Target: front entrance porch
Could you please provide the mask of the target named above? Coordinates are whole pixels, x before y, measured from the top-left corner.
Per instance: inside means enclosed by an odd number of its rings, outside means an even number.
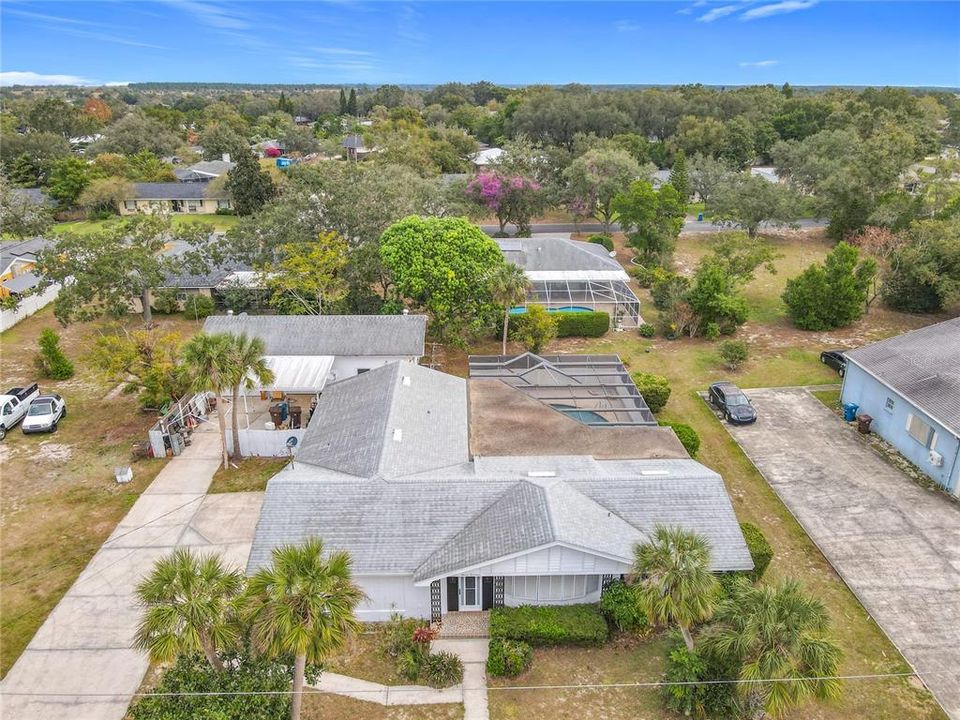
[[[490,611],[453,611],[445,614],[440,622],[434,625],[438,639],[471,638],[485,638],[489,636]]]

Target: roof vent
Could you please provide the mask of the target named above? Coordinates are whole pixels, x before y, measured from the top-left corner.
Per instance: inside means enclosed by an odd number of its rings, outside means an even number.
[[[527,474],[528,477],[541,478],[552,477],[556,477],[556,472],[552,471],[529,471]]]
[[[403,376],[402,379],[402,385],[408,387],[411,385],[411,377],[409,376]]]
[[[666,476],[670,474],[668,470],[643,470],[639,473],[643,476]]]
[[[402,428],[396,428],[393,432],[393,440],[396,442],[402,442]]]

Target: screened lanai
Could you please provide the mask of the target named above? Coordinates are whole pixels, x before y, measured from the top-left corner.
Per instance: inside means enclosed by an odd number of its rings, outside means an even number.
[[[532,285],[525,304],[541,304],[553,311],[568,309],[574,311],[581,309],[606,312],[611,316],[611,326],[636,327],[640,322],[640,302],[628,285],[625,273],[616,271],[571,272],[567,271],[541,271],[527,273]]]

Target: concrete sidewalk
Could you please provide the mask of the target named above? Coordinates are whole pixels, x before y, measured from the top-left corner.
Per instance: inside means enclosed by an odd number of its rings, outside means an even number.
[[[223,553],[228,563],[244,567],[263,493],[238,493],[204,497],[221,458],[217,427],[210,425],[192,435],[193,442],[180,457],[172,458],[143,493],[51,613],[0,685],[0,716],[6,720],[121,720],[147,669],[148,657],[130,646],[140,617],[134,598],[134,588],[158,558],[183,545]]]

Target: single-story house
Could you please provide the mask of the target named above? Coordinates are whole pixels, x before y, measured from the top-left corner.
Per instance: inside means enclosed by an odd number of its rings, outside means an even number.
[[[162,183],[133,183],[133,196],[121,202],[119,206],[119,215],[130,215],[138,213],[151,213],[157,210],[164,210],[176,214],[214,214],[219,210],[228,210],[232,208],[231,200],[225,195],[214,193],[206,182],[166,182]]]
[[[845,352],[847,361],[842,388],[842,402],[858,405],[858,413],[872,417],[871,429],[892,445],[906,458],[941,487],[952,494],[960,496],[960,317]]]
[[[363,159],[375,150],[374,148],[366,147],[364,141],[363,136],[359,134],[349,134],[341,141],[340,145],[343,150],[343,155],[345,159],[357,161]]]
[[[174,173],[179,182],[198,182],[203,183],[208,182],[227,173],[235,167],[235,163],[231,162],[229,154],[224,154],[222,160],[201,161],[187,167],[174,169]]]
[[[529,238],[513,238],[496,240],[506,260],[522,268],[530,281],[531,288],[524,304],[511,311],[522,314],[528,304],[541,304],[551,311],[602,311],[610,314],[612,326],[635,327],[641,323],[640,302],[629,285],[629,275],[602,245],[572,240],[563,236],[535,235]]]
[[[650,177],[650,181],[652,186],[655,190],[659,190],[664,185],[670,182],[670,176],[672,171],[669,169],[658,169],[653,172]]]
[[[749,168],[750,175],[754,177],[758,177],[772,183],[780,183],[781,179],[775,167],[769,166],[755,166]]]
[[[489,166],[497,164],[502,157],[505,151],[497,147],[491,147],[482,149],[470,156],[470,161],[473,167],[478,170],[482,170]]]
[[[40,188],[11,188],[11,191],[14,196],[28,204],[50,207],[55,206],[55,201]]]
[[[469,381],[410,363],[391,363],[326,386],[293,464],[269,480],[246,570],[251,573],[269,563],[272,549],[318,535],[330,550],[347,550],[353,561],[354,578],[367,596],[357,611],[362,621],[386,620],[393,612],[440,621],[446,613],[525,604],[565,604],[597,601],[610,581],[630,572],[634,544],[643,541],[657,524],[680,525],[704,535],[711,544],[713,571],[751,570],[752,562],[721,476],[688,457],[668,427],[601,428],[588,425],[494,378],[478,378],[480,385],[499,384],[501,392],[535,404],[539,412],[507,410],[514,416],[547,423],[529,433],[531,442],[523,454],[513,454],[513,439],[497,431],[498,395],[487,396],[480,427],[494,429],[479,451],[473,429],[478,420],[473,399],[487,395]],[[565,438],[592,437],[559,449],[548,433],[563,424]],[[616,450],[607,460],[583,452],[591,448],[601,456],[604,444]],[[617,431],[634,431],[636,440],[628,449]]]
[[[38,253],[52,245],[52,241],[38,236],[17,241],[5,241],[0,244],[0,298],[5,298],[11,295],[22,295],[32,290],[41,283],[41,279],[33,272],[36,265]]]
[[[286,154],[287,148],[281,140],[273,139],[267,139],[252,145],[252,149],[261,157],[265,157],[274,158]]]

